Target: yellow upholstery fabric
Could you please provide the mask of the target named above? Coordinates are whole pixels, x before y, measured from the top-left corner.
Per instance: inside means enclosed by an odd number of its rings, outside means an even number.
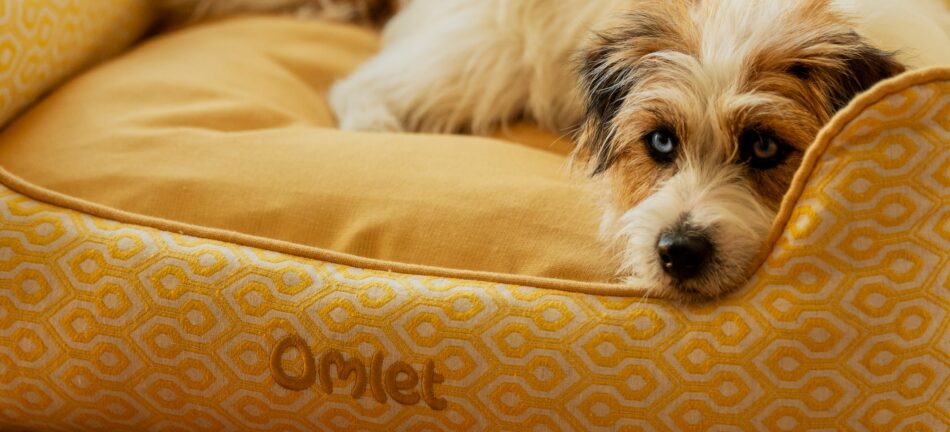
[[[60,430],[606,430],[943,430],[950,427],[950,176],[950,68],[904,74],[863,96],[830,124],[808,155],[781,221],[787,223],[776,248],[741,294],[714,305],[685,307],[652,300],[603,296],[467,280],[367,270],[99,218],[66,207],[84,208],[76,201],[2,175],[4,183],[21,191],[0,191],[0,426]],[[349,381],[340,380],[333,361],[349,370]]]
[[[6,122],[51,87],[78,70],[125,47],[141,35],[150,23],[151,13],[146,0],[0,0],[0,127]]]
[[[511,132],[507,141],[474,137],[343,133],[332,128],[335,121],[324,97],[330,82],[352,69],[377,49],[377,37],[370,31],[347,26],[277,17],[260,17],[221,22],[158,37],[61,88],[0,134],[0,165],[27,180],[62,193],[131,212],[335,251],[355,256],[391,262],[591,282],[608,282],[613,276],[597,238],[598,218],[595,201],[570,180],[564,154],[571,143],[523,126]]]

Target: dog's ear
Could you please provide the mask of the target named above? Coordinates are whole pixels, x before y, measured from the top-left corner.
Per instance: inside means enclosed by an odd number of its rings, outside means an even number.
[[[602,38],[602,43],[589,51],[582,61],[580,72],[582,88],[586,98],[586,118],[576,138],[581,152],[589,158],[593,166],[592,175],[598,175],[607,170],[615,159],[616,152],[611,140],[613,120],[622,106],[624,98],[633,86],[632,66],[614,60],[617,55],[617,47],[610,43],[608,38]]]
[[[608,44],[596,47],[589,52],[581,68],[581,73],[587,98],[587,114],[594,116],[602,120],[610,120],[620,108],[624,97],[630,88],[629,77],[629,67],[612,60],[612,56],[616,55],[614,46]]]
[[[809,81],[821,87],[824,91],[830,114],[843,108],[858,94],[868,89],[878,82],[905,71],[906,67],[896,60],[895,53],[882,50],[869,44],[864,38],[852,31],[831,37],[816,44],[818,55],[810,56],[792,64],[787,68],[787,72],[801,79]]]
[[[693,47],[688,41],[687,35],[690,31],[688,2],[663,0],[639,0],[639,6],[617,16],[592,42],[580,60],[579,74],[581,78],[581,87],[586,98],[586,118],[579,131],[576,141],[578,145],[577,153],[587,157],[593,169],[592,174],[597,175],[609,169],[624,147],[613,140],[615,118],[624,106],[625,99],[636,87],[644,77],[645,71],[641,61],[645,56],[662,51],[692,53]]]
[[[839,58],[840,66],[837,81],[837,86],[832,88],[830,98],[834,111],[842,109],[858,94],[867,90],[880,81],[896,75],[905,71],[906,67],[897,61],[894,53],[881,50],[865,42],[859,36],[853,35],[861,41],[852,49],[844,51]]]

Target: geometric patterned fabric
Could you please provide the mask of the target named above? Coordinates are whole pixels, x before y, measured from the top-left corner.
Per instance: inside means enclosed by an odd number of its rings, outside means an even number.
[[[719,303],[697,306],[360,269],[108,220],[42,202],[32,190],[0,189],[0,426],[58,430],[269,430],[278,431],[341,430],[950,430],[950,68],[907,73],[864,95],[830,124],[809,153],[784,216],[787,222],[772,252],[743,291]]]
[[[151,15],[148,0],[0,0],[0,127],[21,110],[54,85],[82,68],[119,51],[137,38],[149,26]]]

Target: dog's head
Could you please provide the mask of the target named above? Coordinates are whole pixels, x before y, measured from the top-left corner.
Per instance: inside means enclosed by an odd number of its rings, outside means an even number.
[[[890,54],[875,48],[861,38],[827,0],[778,1],[772,0],[637,0],[632,8],[599,34],[583,58],[581,73],[588,102],[586,118],[578,133],[578,157],[587,161],[592,174],[603,178],[611,191],[606,230],[620,242],[624,274],[633,282],[659,289],[661,294],[692,300],[716,297],[741,285],[771,226],[775,214],[806,149],[824,124],[859,92],[904,69]]]

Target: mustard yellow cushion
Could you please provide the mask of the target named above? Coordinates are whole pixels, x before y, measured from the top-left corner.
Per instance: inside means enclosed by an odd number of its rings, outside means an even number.
[[[232,20],[161,36],[65,85],[0,134],[0,165],[18,176],[54,191],[129,212],[270,239],[374,261],[377,268],[404,269],[403,264],[588,282],[609,282],[614,277],[597,240],[598,218],[594,200],[569,178],[565,154],[570,149],[570,141],[520,126],[504,140],[473,137],[343,133],[333,129],[334,119],[324,97],[329,84],[377,50],[377,37],[372,32],[354,27],[276,17]]]

